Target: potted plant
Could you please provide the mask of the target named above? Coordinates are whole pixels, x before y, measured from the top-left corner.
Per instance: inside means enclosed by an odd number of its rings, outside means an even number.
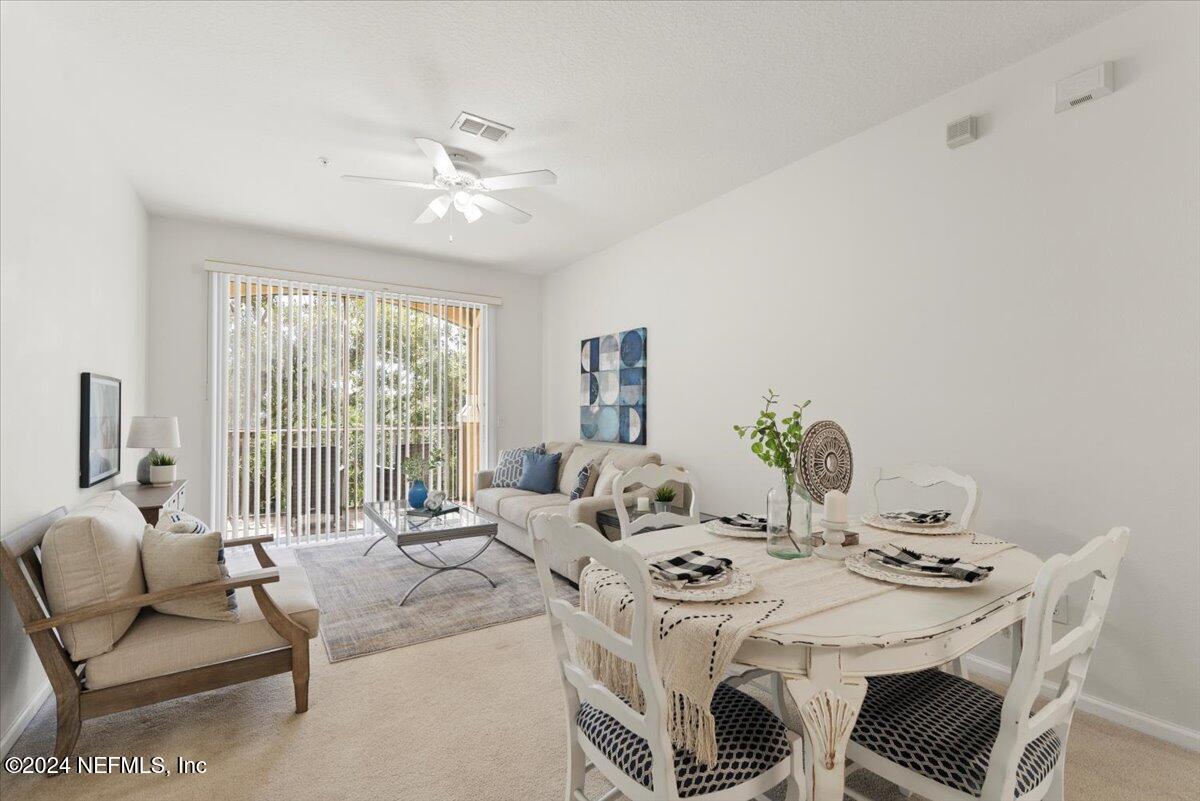
[[[655,513],[663,513],[669,511],[676,496],[676,490],[672,487],[666,485],[656,488],[653,505]]]
[[[176,477],[177,462],[174,456],[153,449],[149,455],[150,471],[150,483],[155,486],[163,486],[168,485],[175,481]]]
[[[803,440],[802,412],[812,401],[797,405],[789,415],[782,417],[774,410],[779,396],[770,388],[764,398],[765,404],[755,423],[751,425],[735,425],[734,429],[740,438],[751,437],[751,450],[761,461],[780,472],[783,484],[772,489],[768,495],[767,513],[768,553],[779,558],[797,558],[811,555],[811,504],[797,480],[801,445]],[[794,513],[799,511],[798,519],[794,519]]]
[[[434,448],[429,451],[428,455],[414,454],[404,458],[401,465],[405,478],[411,482],[407,494],[408,508],[417,509],[423,508],[428,495],[428,491],[425,480],[432,471],[443,464],[444,458],[439,449]]]

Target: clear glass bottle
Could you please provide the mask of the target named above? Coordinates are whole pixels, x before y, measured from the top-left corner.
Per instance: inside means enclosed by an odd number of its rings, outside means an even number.
[[[769,555],[783,559],[793,559],[811,556],[813,552],[811,529],[812,504],[797,488],[795,483],[782,480],[769,491],[767,499],[767,550]]]

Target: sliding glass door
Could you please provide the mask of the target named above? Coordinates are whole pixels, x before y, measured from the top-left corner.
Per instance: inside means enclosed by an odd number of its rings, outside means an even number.
[[[369,500],[402,498],[410,481],[419,477],[452,499],[470,503],[485,441],[485,307],[477,304],[388,292],[215,273],[213,291],[214,357],[220,361],[214,375],[214,423],[219,434],[214,453],[214,488],[217,516],[228,536],[272,535],[283,543],[319,542],[353,534],[363,528],[362,504]],[[441,457],[441,462],[429,475],[404,475],[403,462],[409,456]]]

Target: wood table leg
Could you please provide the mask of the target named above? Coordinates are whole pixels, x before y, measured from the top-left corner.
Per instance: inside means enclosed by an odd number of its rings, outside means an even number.
[[[844,795],[846,746],[866,692],[866,680],[858,677],[846,677],[841,674],[840,655],[835,651],[814,650],[811,655],[808,673],[804,676],[785,676],[786,684],[800,711],[805,735],[805,769],[808,801],[842,801]]]

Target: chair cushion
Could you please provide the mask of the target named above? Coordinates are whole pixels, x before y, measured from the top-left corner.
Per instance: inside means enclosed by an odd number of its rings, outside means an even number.
[[[680,798],[720,791],[748,781],[771,769],[792,753],[785,725],[762,704],[749,696],[723,683],[716,687],[711,707],[716,724],[717,760],[711,768],[696,761],[694,753],[676,748],[674,754],[674,768]],[[652,758],[648,742],[625,727],[613,717],[585,702],[581,705],[577,719],[580,732],[608,759],[636,782],[652,790]]]
[[[278,635],[264,618],[250,587],[236,589],[240,615],[236,622],[193,619],[144,610],[111,651],[86,661],[85,677],[89,690],[165,675],[288,646],[288,641]],[[316,637],[319,627],[319,610],[306,573],[300,566],[280,566],[280,581],[263,586],[282,611],[308,630],[310,637]]]
[[[981,793],[992,748],[998,735],[1003,697],[968,680],[936,669],[909,674],[874,677],[870,679],[864,703],[851,737],[853,741],[901,766],[949,787],[978,797]],[[1019,762],[1015,795],[1020,796],[1036,786],[1050,774],[1061,753],[1061,743],[1056,733],[1051,729],[1028,744]]]
[[[566,507],[569,503],[567,496],[557,493],[539,494],[525,493],[520,496],[515,496],[501,499],[499,503],[499,515],[505,520],[523,529],[527,529],[528,516],[534,511],[550,507]]]
[[[546,453],[526,452],[523,457],[522,475],[516,486],[520,489],[527,490],[542,494],[555,492],[557,488],[559,468],[561,457],[560,453]]]
[[[142,539],[142,565],[148,592],[154,592],[199,583],[220,580],[228,576],[220,532],[212,531],[200,521],[182,521],[167,523],[165,531],[146,525]],[[239,617],[235,590],[215,591],[159,602],[152,607],[155,611],[187,617],[227,621],[234,621]]]
[[[475,496],[475,504],[477,508],[494,515],[499,515],[499,502],[506,498],[532,495],[533,493],[513,487],[490,487],[481,490],[477,490]]]
[[[138,595],[146,591],[140,556],[140,538],[147,521],[136,506],[119,491],[106,491],[92,497],[53,524],[44,537],[41,548],[43,582],[51,612],[57,615],[86,605]],[[81,661],[109,651],[135,620],[138,610],[130,610],[61,627],[59,633],[73,660]]]

